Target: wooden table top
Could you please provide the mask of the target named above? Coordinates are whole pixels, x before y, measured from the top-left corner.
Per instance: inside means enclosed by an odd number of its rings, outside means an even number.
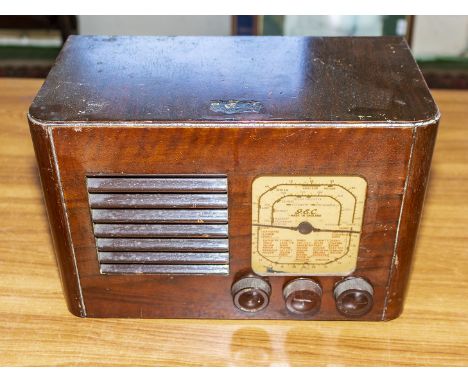
[[[0,365],[207,365],[263,365],[319,366],[360,365],[468,365],[468,91],[433,91],[434,96],[441,110],[442,118],[434,156],[428,192],[418,239],[413,270],[403,315],[396,320],[384,323],[337,322],[175,320],[81,319],[70,314],[65,305],[55,261],[26,115],[28,107],[41,84],[42,80],[0,79]]]

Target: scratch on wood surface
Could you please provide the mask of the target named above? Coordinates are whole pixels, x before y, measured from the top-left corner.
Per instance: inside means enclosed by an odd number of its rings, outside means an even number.
[[[210,110],[217,113],[229,114],[246,113],[259,113],[263,107],[263,105],[261,102],[252,100],[212,100],[210,103]]]

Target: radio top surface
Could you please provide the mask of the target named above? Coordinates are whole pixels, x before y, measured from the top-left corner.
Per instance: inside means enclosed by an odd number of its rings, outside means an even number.
[[[210,37],[72,36],[67,41],[53,68],[30,109],[30,117],[36,121],[48,123],[139,123],[184,122],[194,123],[264,122],[272,124],[284,121],[288,123],[381,123],[386,126],[401,123],[427,122],[437,118],[438,111],[406,42],[401,37]]]

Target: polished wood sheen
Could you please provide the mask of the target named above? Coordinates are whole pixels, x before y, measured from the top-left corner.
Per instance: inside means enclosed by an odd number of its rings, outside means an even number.
[[[213,179],[211,177],[203,178],[162,178],[158,177],[144,178],[121,177],[117,178],[111,177],[89,177],[87,181],[87,188],[90,193],[96,192],[101,193],[110,192],[114,193],[137,192],[172,192],[209,193],[218,192],[225,193],[227,190],[227,178]]]
[[[90,194],[89,199],[91,208],[141,208],[158,208],[162,209],[169,208],[221,208],[227,208],[227,195],[212,195],[196,194],[192,195],[178,194],[170,195],[160,194],[156,195],[148,194]]]
[[[204,224],[188,225],[173,225],[175,224],[158,225],[148,224],[142,225],[132,224],[134,225],[118,224],[94,224],[94,232],[96,237],[118,237],[120,236],[127,237],[184,237],[197,238],[204,237],[208,238],[227,237],[228,233],[227,225],[216,225],[212,224],[208,225]]]
[[[386,323],[273,321],[84,319],[76,318],[68,312],[60,283],[32,145],[24,116],[42,81],[0,79],[0,216],[3,223],[0,232],[1,251],[0,304],[0,365],[163,365],[182,366],[201,365],[212,366],[229,365],[290,366],[389,365],[467,365],[468,343],[468,306],[465,302],[468,285],[467,234],[468,142],[465,122],[468,118],[468,93],[461,91],[434,91],[434,95],[443,115],[435,151],[427,194],[404,311],[400,318]]]
[[[122,223],[197,223],[201,222],[206,223],[227,223],[228,217],[227,210],[163,210],[165,209],[155,210],[136,209],[132,210],[122,209],[117,210],[111,209],[93,209],[91,212],[92,221],[96,223],[111,223],[115,222]]]
[[[56,122],[181,121],[310,121],[423,121],[434,117],[435,104],[427,91],[425,83],[404,39],[400,37],[317,38],[291,37],[210,37],[72,36],[68,40],[46,82],[31,106],[30,113],[35,119]]]
[[[86,317],[288,319],[385,321],[398,317],[402,309],[440,114],[403,38],[201,38],[99,37],[77,36],[68,40],[53,70],[30,107],[29,120],[44,189],[58,254],[71,312]],[[257,177],[268,175],[312,176],[325,175],[356,175],[366,179],[367,191],[358,258],[352,276],[364,278],[373,285],[373,307],[364,315],[343,315],[337,310],[332,290],[343,278],[333,271],[316,278],[323,290],[320,312],[313,316],[296,316],[287,310],[281,290],[292,278],[280,273],[268,278],[272,291],[268,306],[252,315],[236,308],[230,288],[242,275],[251,272],[252,183]],[[157,233],[149,226],[138,238],[129,226],[104,232],[94,216],[96,209],[108,214],[120,213],[129,224],[128,210],[145,215],[150,208],[173,212],[170,217],[191,210],[228,210],[228,237],[195,237],[199,231],[182,236],[180,232],[171,238]],[[229,252],[229,264],[202,264],[194,271],[197,265],[136,263],[116,264],[99,262],[99,252],[140,252]],[[174,269],[180,269],[181,276],[174,276]]]

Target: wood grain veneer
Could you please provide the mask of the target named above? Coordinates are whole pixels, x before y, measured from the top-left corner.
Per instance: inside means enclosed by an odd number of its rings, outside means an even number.
[[[399,38],[194,38],[80,37],[69,40],[29,110],[29,121],[34,141],[67,298],[73,313],[86,317],[298,319],[285,309],[281,288],[292,278],[280,275],[269,278],[273,292],[268,308],[253,315],[240,311],[233,305],[230,289],[235,280],[250,269],[251,211],[251,184],[259,175],[356,175],[365,178],[368,188],[357,266],[352,275],[366,278],[374,288],[374,303],[371,311],[361,318],[346,318],[336,310],[332,289],[342,276],[319,276],[323,291],[321,311],[309,319],[317,320],[390,320],[401,313],[438,124],[439,112],[404,41]],[[162,239],[142,240],[94,237],[91,209],[163,207],[168,204],[180,208],[228,208],[229,240],[229,275],[103,274],[96,251],[164,251],[172,244]],[[197,174],[202,175],[225,174],[228,182],[227,195],[194,194],[190,196],[142,193],[137,195],[88,193],[86,177],[116,174],[134,176]],[[211,239],[205,242],[209,251],[226,250],[228,239]],[[202,239],[189,239],[174,250],[193,250],[192,245],[201,245]]]

